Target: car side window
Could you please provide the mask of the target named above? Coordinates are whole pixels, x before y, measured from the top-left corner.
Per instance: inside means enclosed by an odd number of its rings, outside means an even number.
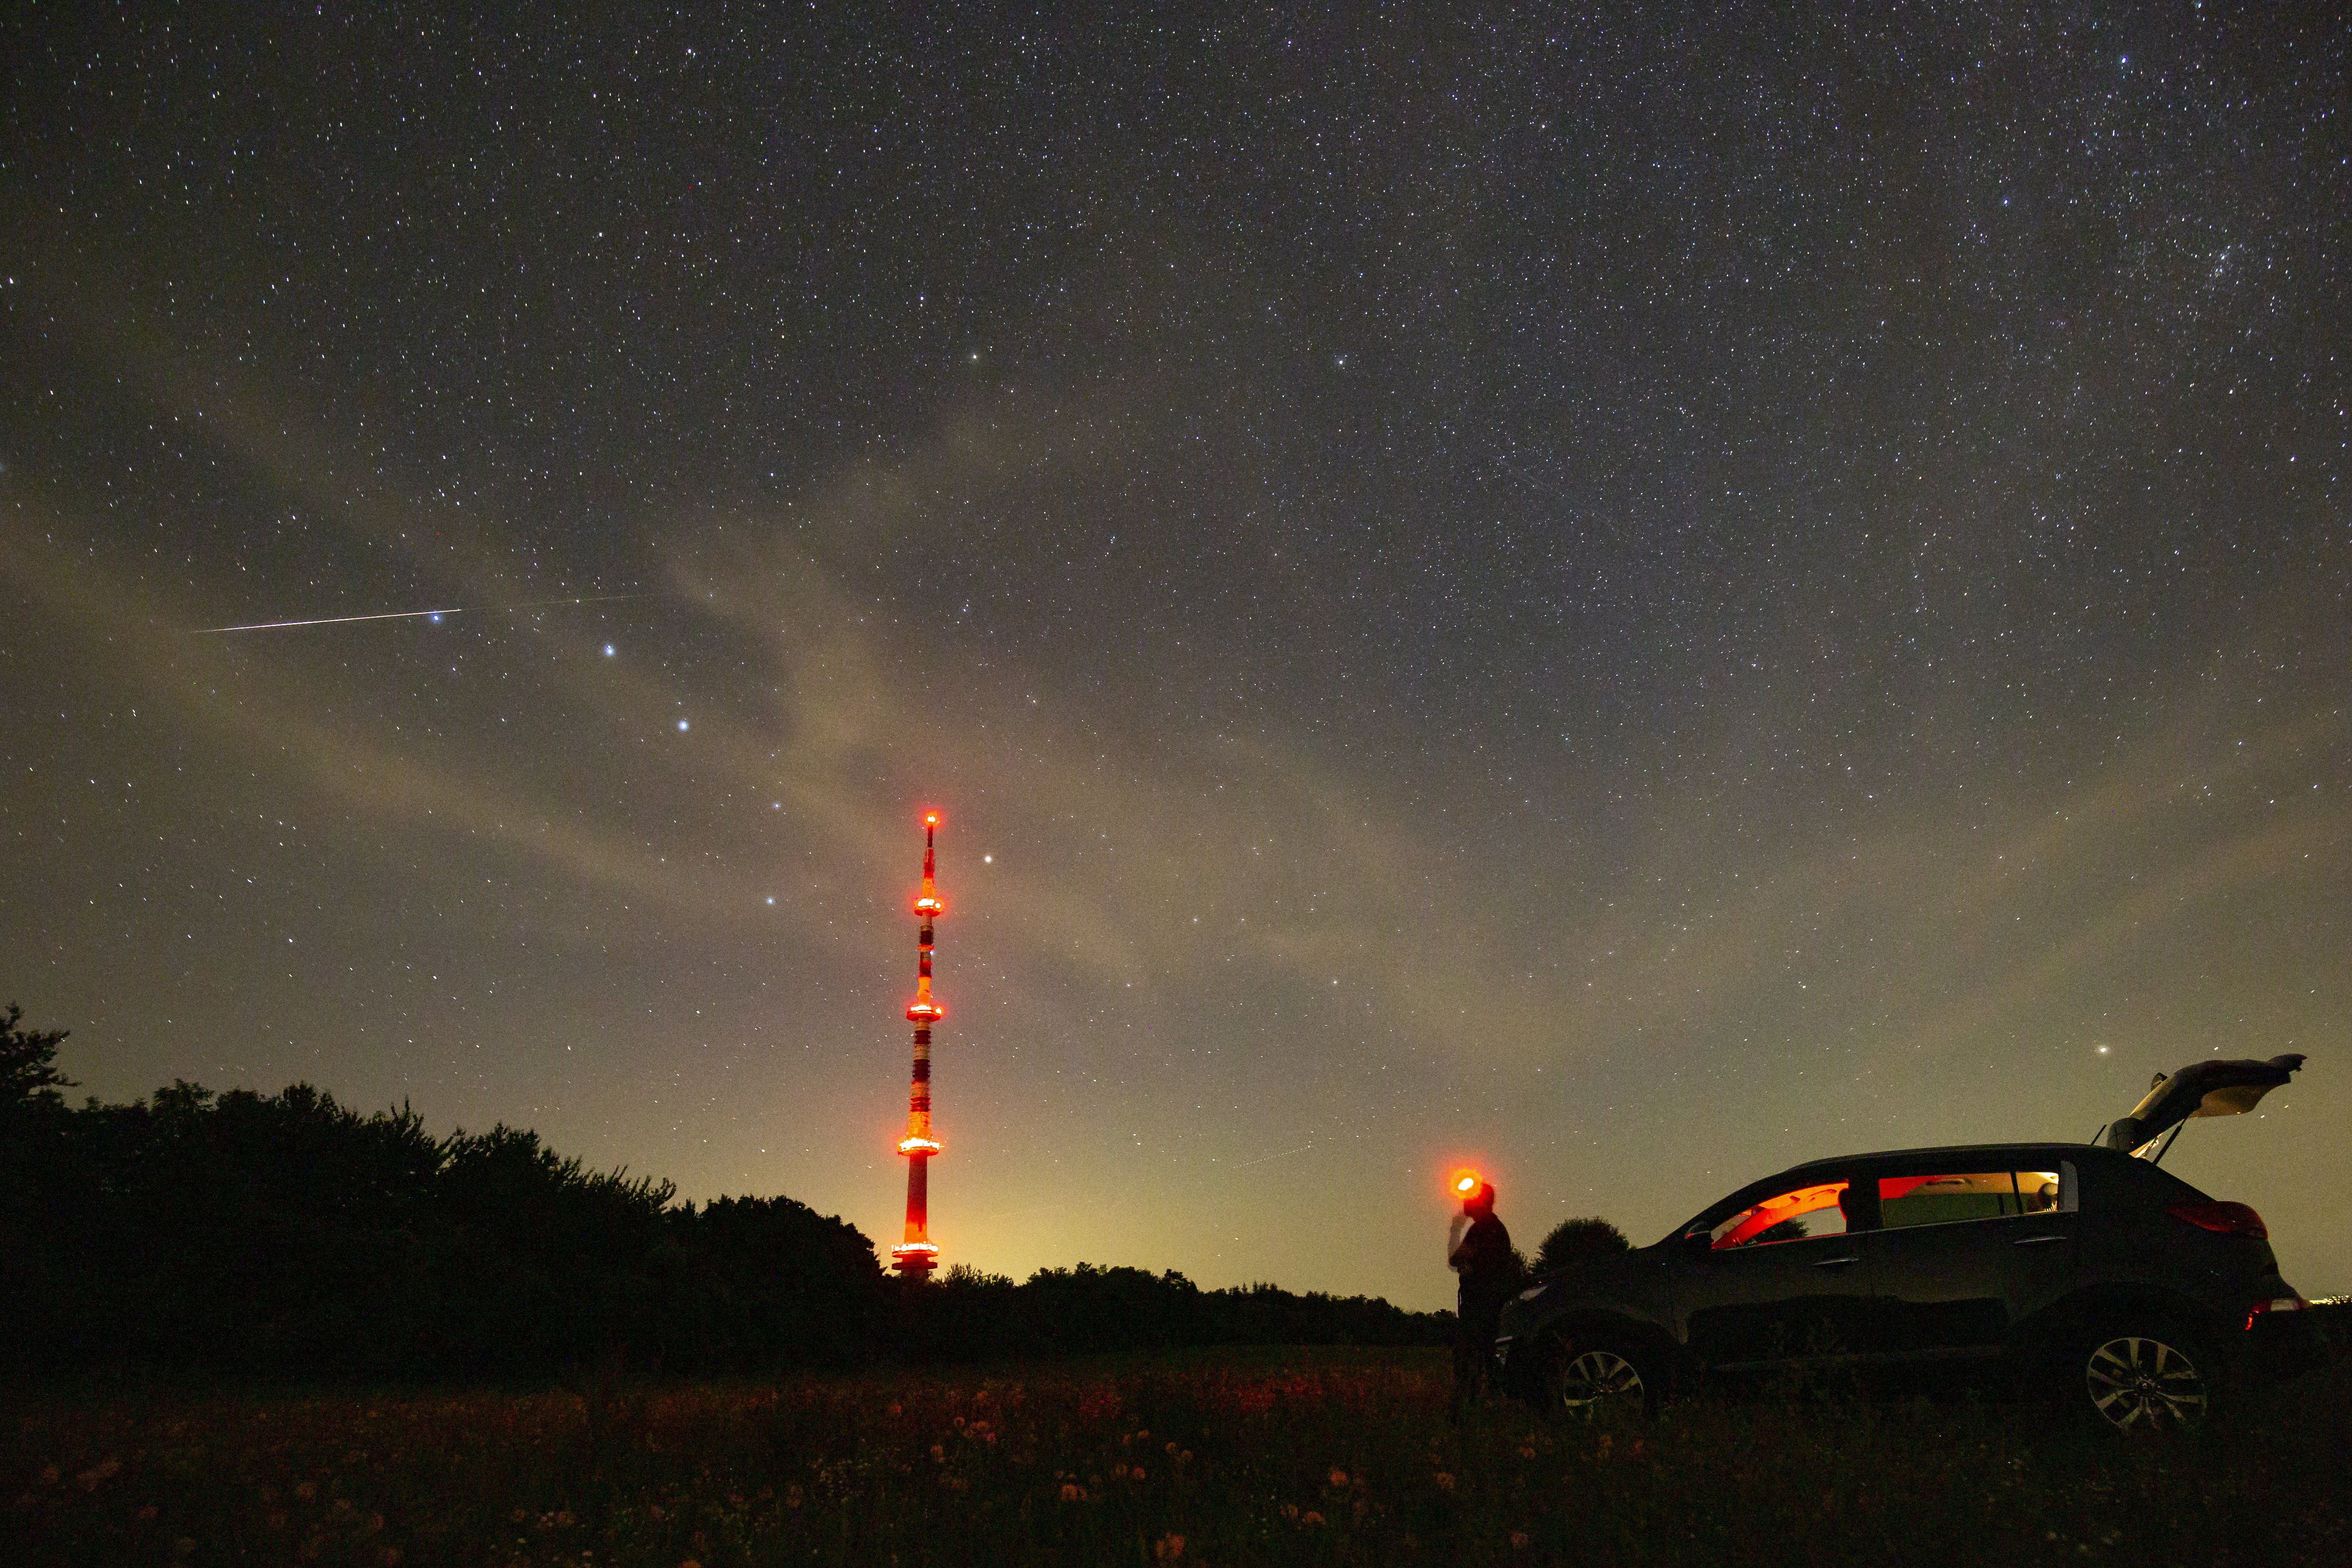
[[[1850,1228],[1842,1201],[1849,1187],[1846,1182],[1808,1185],[1775,1194],[1727,1216],[1709,1229],[1710,1249],[1717,1251],[1843,1234]]]
[[[2051,1213],[2071,1206],[2063,1171],[2008,1171],[1939,1173],[1882,1178],[1878,1181],[1881,1224],[1885,1229]]]

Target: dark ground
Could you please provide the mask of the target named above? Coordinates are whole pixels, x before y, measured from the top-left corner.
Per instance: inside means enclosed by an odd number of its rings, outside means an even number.
[[[728,1384],[261,1395],[231,1388],[89,1386],[10,1396],[0,1409],[0,1558],[30,1563],[704,1564],[1479,1563],[1977,1564],[2106,1562],[2335,1565],[2352,1559],[2352,1371],[2344,1362],[2240,1405],[2193,1436],[2131,1442],[2072,1427],[2042,1409],[1957,1399],[1866,1402],[1835,1394],[1685,1402],[1654,1423],[1598,1427],[1545,1420],[1501,1405],[1449,1426],[1444,1352],[1414,1350],[1243,1351],[1079,1360],[944,1375],[900,1373]]]

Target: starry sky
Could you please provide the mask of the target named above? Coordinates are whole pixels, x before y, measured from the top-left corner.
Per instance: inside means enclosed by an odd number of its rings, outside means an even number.
[[[2168,1167],[2267,1216],[2287,1278],[2310,1294],[2352,1290],[2352,512],[2347,512],[2348,33],[2322,6],[2039,5],[1144,10],[1119,21],[976,7],[53,6],[8,23],[0,145],[0,980],[90,1094],[314,1082],[362,1110],[407,1102],[436,1130],[519,1123],[594,1164],[673,1178],[685,1196],[783,1193],[897,1239],[922,808],[942,811],[934,1233],[946,1259],[1015,1275],[1082,1259],[1444,1305],[1443,1173],[1478,1162],[1523,1247],[1568,1215],[1602,1214],[1644,1243],[1751,1176],[1833,1152],[1995,1139],[2084,1139],[2188,1060],[2306,1051],[2312,1064],[2256,1116],[2192,1125]],[[430,616],[236,632],[212,627],[438,609]]]

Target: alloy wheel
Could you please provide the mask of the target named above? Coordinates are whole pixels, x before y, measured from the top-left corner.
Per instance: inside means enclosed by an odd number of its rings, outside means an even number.
[[[1591,1349],[1575,1355],[1561,1369],[1559,1386],[1561,1407],[1569,1413],[1590,1418],[1604,1409],[1639,1410],[1644,1405],[1646,1390],[1639,1369],[1630,1360],[1608,1349]]]
[[[2105,1340],[2092,1351],[2085,1364],[2085,1384],[2094,1408],[2114,1427],[2126,1431],[2183,1429],[2197,1426],[2207,1415],[2210,1401],[2206,1379],[2192,1358],[2178,1346],[2154,1337],[2126,1335]]]

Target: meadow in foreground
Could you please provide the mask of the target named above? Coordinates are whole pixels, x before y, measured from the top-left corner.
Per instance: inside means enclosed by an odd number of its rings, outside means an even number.
[[[1443,1356],[1421,1352],[1290,1352],[1150,1359],[978,1373],[524,1393],[115,1394],[11,1399],[0,1435],[0,1558],[38,1563],[650,1564],[881,1563],[1253,1564],[1460,1563],[1991,1564],[2172,1560],[2271,1564],[2352,1562],[2351,1390],[2343,1364],[2258,1399],[2196,1437],[2135,1444],[2061,1429],[2032,1409],[1792,1398],[1682,1405],[1654,1422],[1596,1429],[1496,1404],[1450,1426]]]

